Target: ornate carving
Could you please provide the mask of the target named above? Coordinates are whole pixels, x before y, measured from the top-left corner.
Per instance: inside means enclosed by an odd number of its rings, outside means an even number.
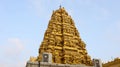
[[[107,61],[109,62],[103,64],[103,67],[120,67],[120,58],[116,57],[118,58],[113,58],[115,59],[111,61]]]
[[[90,56],[87,55],[87,53],[86,48],[85,50],[86,45],[80,38],[79,33],[75,26],[74,22],[65,10],[64,8],[61,8],[53,12],[52,17],[51,15],[51,20],[49,22],[48,29],[47,29],[42,43],[39,50],[39,55],[37,59],[37,61],[41,61],[41,56],[43,52],[48,52],[52,53],[53,57],[53,63],[68,64],[81,64],[92,65],[92,62]]]

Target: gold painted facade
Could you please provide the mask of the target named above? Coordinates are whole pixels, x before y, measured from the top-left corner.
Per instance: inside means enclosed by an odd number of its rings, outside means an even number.
[[[113,61],[105,63],[104,65],[103,63],[103,67],[120,67],[120,59],[118,58],[114,59]]]
[[[86,48],[86,44],[82,41],[79,35],[79,33],[75,26],[74,22],[71,17],[65,10],[65,9],[60,7],[58,10],[54,11],[53,12],[53,13],[49,22],[48,27],[44,35],[44,38],[39,49],[39,55],[37,59],[37,61],[41,61],[42,57],[42,53],[45,52],[52,53],[52,59],[53,63],[66,64],[84,64],[90,66],[88,65],[92,65],[92,62],[90,57],[87,52]]]

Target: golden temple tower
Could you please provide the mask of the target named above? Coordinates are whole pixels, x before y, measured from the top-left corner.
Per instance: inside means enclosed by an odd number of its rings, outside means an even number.
[[[52,61],[53,63],[66,64],[79,64],[92,65],[92,62],[90,57],[87,52],[86,48],[86,44],[82,41],[79,35],[79,33],[75,26],[74,22],[71,17],[69,14],[68,16],[68,14],[64,8],[64,7],[57,9],[59,10],[53,11],[53,13],[49,22],[48,27],[44,35],[44,37],[43,41],[40,46],[39,51],[39,55],[37,61],[41,61],[42,57],[42,53],[44,52],[51,53],[52,55]]]

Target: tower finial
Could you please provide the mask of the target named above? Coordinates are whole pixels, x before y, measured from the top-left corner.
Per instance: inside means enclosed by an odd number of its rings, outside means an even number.
[[[61,8],[61,4],[59,7]]]

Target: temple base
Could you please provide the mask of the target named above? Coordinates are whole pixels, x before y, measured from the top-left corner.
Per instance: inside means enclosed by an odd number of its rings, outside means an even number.
[[[53,63],[41,62],[32,62],[28,61],[26,67],[95,67],[93,66],[87,66],[83,64],[77,65],[64,64],[57,64]]]

